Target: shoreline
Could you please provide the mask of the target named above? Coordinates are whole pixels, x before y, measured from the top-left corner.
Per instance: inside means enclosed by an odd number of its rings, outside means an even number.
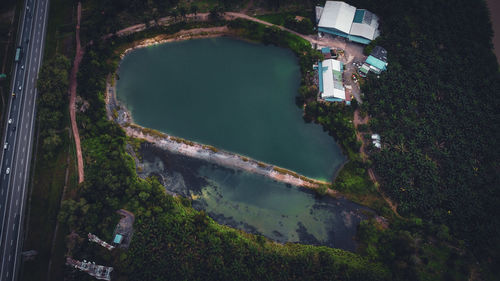
[[[119,71],[119,67],[115,74],[110,75],[107,80],[105,101],[108,118],[118,124],[125,132],[127,136],[143,140],[162,149],[178,154],[215,163],[226,167],[238,169],[264,176],[277,181],[314,190],[327,185],[325,193],[335,198],[339,197],[339,192],[327,187],[333,183],[306,177],[290,170],[277,166],[255,160],[248,157],[216,148],[212,146],[194,142],[166,134],[153,129],[145,128],[134,123],[132,116],[125,106],[121,105],[117,100],[115,95],[114,78]],[[129,53],[137,49],[165,43],[195,39],[220,37],[235,35],[225,26],[218,27],[202,28],[186,30],[182,30],[174,34],[163,34],[133,42],[121,51],[120,58],[123,59]],[[336,170],[335,175],[339,173],[342,168],[347,162],[346,161]]]

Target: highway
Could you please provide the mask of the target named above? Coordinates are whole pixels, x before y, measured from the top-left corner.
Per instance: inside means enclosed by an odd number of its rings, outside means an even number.
[[[23,224],[27,200],[31,160],[34,142],[36,104],[37,92],[36,88],[37,78],[43,56],[43,50],[48,16],[49,0],[26,0],[18,30],[18,37],[17,46],[22,46],[22,55],[20,61],[15,63],[13,76],[11,93],[16,95],[10,95],[8,104],[4,135],[1,144],[3,151],[0,163],[0,281],[16,280],[21,262],[21,254],[23,241]]]

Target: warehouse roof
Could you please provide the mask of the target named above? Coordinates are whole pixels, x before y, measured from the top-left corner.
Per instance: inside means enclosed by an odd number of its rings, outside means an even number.
[[[334,28],[347,34],[349,33],[351,28],[356,10],[356,8],[343,2],[339,1],[327,1],[322,12],[320,20],[318,24],[319,27],[330,28]]]
[[[345,89],[342,83],[342,65],[340,61],[332,59],[327,59],[322,62],[322,81],[323,87],[322,98],[338,98],[344,100],[346,99],[345,93]]]
[[[379,69],[380,70],[386,70],[387,64],[387,63],[371,55],[366,59],[366,63],[367,63]]]
[[[358,9],[344,2],[338,1],[326,1],[324,8],[317,7],[316,12],[317,21],[319,21],[318,26],[320,28],[333,29],[345,34],[350,35],[353,37],[359,37],[371,40],[373,40],[380,35],[378,29],[379,25],[377,16],[369,11],[364,9]],[[346,35],[334,33],[337,35],[345,36]]]

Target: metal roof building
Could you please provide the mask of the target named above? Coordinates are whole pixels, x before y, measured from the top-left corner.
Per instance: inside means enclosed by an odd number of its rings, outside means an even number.
[[[345,89],[343,85],[342,78],[343,66],[341,62],[337,60],[332,59],[328,59],[318,63],[319,87],[321,98],[327,101],[336,102],[341,102],[346,101]]]
[[[369,72],[367,71],[371,71],[374,73],[379,74],[387,69],[388,62],[387,61],[387,52],[383,47],[379,46],[375,46],[371,53],[368,57],[360,70],[365,76]]]
[[[352,41],[364,44],[367,44],[379,36],[378,25],[379,27],[378,18],[375,14],[363,9],[357,9],[353,6],[341,1],[327,1],[322,9],[319,7],[316,8],[316,16],[318,24],[318,31],[344,37]]]

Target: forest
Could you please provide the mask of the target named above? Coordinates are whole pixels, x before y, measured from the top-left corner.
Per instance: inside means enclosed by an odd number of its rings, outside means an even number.
[[[375,5],[369,1],[355,1],[380,15],[382,35],[375,43],[388,49],[389,70],[381,76],[370,76],[362,90],[366,96],[362,108],[371,115],[370,128],[381,135],[384,144],[382,151],[373,153],[373,166],[385,192],[399,204],[398,211],[405,216],[417,216],[437,224],[446,224],[450,229],[450,233],[462,240],[475,256],[493,269],[498,268],[500,243],[499,235],[500,221],[496,214],[500,213],[499,149],[498,145],[499,135],[500,82],[499,67],[492,51],[492,30],[484,1],[388,1]]]
[[[119,280],[215,280],[467,280],[472,266],[478,260],[481,277],[488,281],[498,269],[499,231],[498,159],[499,150],[496,144],[499,132],[498,116],[500,84],[498,65],[491,50],[491,29],[485,4],[481,1],[435,1],[429,0],[349,1],[353,5],[368,9],[380,16],[382,35],[373,43],[383,46],[389,51],[389,70],[379,77],[369,76],[363,85],[364,103],[359,107],[371,116],[369,129],[382,135],[383,150],[371,152],[372,163],[383,191],[398,203],[398,211],[404,218],[391,218],[389,229],[384,229],[372,219],[360,224],[358,239],[360,246],[356,254],[334,249],[293,244],[279,245],[260,236],[250,235],[218,225],[205,214],[191,208],[189,200],[165,195],[161,186],[155,179],[141,180],[137,177],[133,160],[125,151],[125,145],[131,142],[117,125],[107,120],[104,105],[105,78],[119,65],[116,47],[144,37],[196,27],[226,24],[240,36],[254,41],[290,48],[297,54],[303,78],[297,100],[299,106],[305,105],[305,121],[321,123],[346,151],[355,154],[359,149],[349,117],[353,109],[342,106],[318,104],[310,100],[315,91],[310,79],[311,64],[321,57],[300,39],[282,31],[241,20],[225,23],[215,16],[212,23],[178,23],[166,28],[153,28],[139,35],[102,41],[96,38],[123,27],[115,17],[126,14],[141,21],[154,17],[153,5],[158,14],[169,13],[178,1],[83,1],[103,13],[90,13],[81,28],[87,41],[96,40],[89,47],[81,65],[78,81],[79,94],[91,105],[86,112],[77,116],[85,159],[86,180],[75,198],[64,201],[58,219],[79,233],[93,232],[108,240],[118,219],[113,211],[124,207],[136,214],[136,232],[129,252],[119,250],[109,254],[82,243],[70,249],[75,257],[85,258],[97,252],[101,262],[116,264]],[[221,1],[214,14],[236,5],[241,1]],[[270,8],[297,5],[296,1],[274,1],[268,3]],[[71,273],[68,280],[88,280],[84,274]],[[55,109],[62,105],[48,101],[46,107]],[[69,69],[68,63],[60,59],[60,69]],[[356,168],[365,177],[364,166]],[[64,70],[57,74],[64,81]],[[56,121],[49,127],[58,130]],[[45,89],[58,89],[48,84]]]

